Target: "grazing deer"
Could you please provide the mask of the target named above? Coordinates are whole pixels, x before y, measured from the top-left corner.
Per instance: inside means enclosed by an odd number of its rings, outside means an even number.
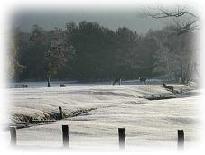
[[[140,82],[144,82],[145,85],[146,83],[147,78],[143,77],[139,77]]]
[[[60,84],[60,87],[65,87],[65,84]]]
[[[121,86],[121,77],[117,78],[116,78],[113,83],[114,86],[118,81],[119,86],[120,84]]]
[[[170,89],[173,94],[174,90],[173,86],[168,86],[164,83],[163,82],[163,87],[168,89],[169,91]]]

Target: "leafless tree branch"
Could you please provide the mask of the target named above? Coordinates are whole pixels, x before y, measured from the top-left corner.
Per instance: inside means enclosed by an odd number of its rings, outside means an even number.
[[[200,26],[196,25],[199,20],[199,18],[195,14],[190,11],[189,11],[184,8],[177,7],[177,11],[170,11],[160,8],[159,8],[157,13],[153,13],[148,12],[147,15],[155,19],[172,18],[174,18],[173,19],[176,25],[177,29],[177,35],[180,35],[187,32],[193,31],[198,29],[199,27]],[[185,15],[188,19],[188,21],[184,23],[182,23],[182,17],[185,17]],[[175,20],[174,19],[177,19],[177,21]]]

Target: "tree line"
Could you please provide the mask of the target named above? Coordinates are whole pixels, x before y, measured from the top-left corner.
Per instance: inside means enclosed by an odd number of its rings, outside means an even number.
[[[107,81],[112,80],[117,77],[120,77],[125,80],[128,79],[135,79],[141,76],[149,78],[157,77],[166,78],[184,83],[186,83],[193,79],[192,75],[198,72],[198,65],[196,57],[197,50],[196,39],[198,35],[196,32],[188,32],[178,36],[173,30],[177,27],[173,26],[169,26],[157,31],[150,30],[145,34],[140,34],[125,27],[120,27],[114,31],[102,26],[95,22],[90,22],[85,21],[77,23],[71,22],[66,24],[66,28],[63,30],[57,27],[52,30],[43,30],[39,25],[33,25],[32,32],[23,32],[18,28],[14,28],[11,52],[13,67],[12,77],[14,81],[40,81],[45,80],[50,81],[50,79],[57,80],[76,80],[84,82],[95,81]]]

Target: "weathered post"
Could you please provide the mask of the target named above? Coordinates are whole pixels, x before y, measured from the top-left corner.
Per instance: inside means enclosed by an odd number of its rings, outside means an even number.
[[[125,149],[125,128],[118,128],[119,142],[119,149]]]
[[[11,145],[15,146],[16,144],[16,128],[14,127],[10,127],[11,141]]]
[[[69,126],[67,125],[62,125],[62,134],[63,142],[63,146],[69,147]]]
[[[60,120],[64,118],[63,117],[62,109],[59,105],[59,118]]]
[[[182,130],[178,130],[178,149],[183,149],[184,147],[184,131]]]

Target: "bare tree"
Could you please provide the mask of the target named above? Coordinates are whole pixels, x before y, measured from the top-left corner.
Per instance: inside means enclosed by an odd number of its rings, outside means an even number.
[[[174,9],[169,9],[160,7],[156,9],[153,11],[148,11],[147,10],[146,15],[155,19],[168,19],[168,18],[173,20],[173,23],[175,23],[176,28],[174,31],[178,34],[176,35],[180,35],[184,33],[193,31],[199,29],[199,19],[198,14],[197,16],[195,12],[194,14],[192,10],[191,12],[191,9],[181,6],[178,6]],[[148,9],[151,10],[153,9]]]
[[[47,77],[48,87],[52,86],[51,85],[50,82],[51,76],[57,74],[58,71],[64,66],[67,61],[67,59],[66,55],[65,55],[67,51],[67,47],[63,39],[63,33],[61,29],[55,28],[55,30],[51,41],[50,48],[49,48],[47,53],[46,54],[46,58],[47,68],[46,66],[47,73]]]

